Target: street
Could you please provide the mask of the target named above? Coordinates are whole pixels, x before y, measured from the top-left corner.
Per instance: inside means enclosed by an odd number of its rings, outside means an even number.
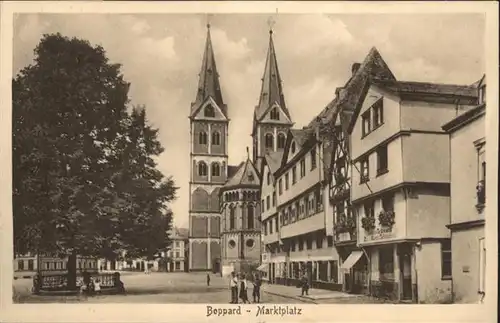
[[[103,295],[88,297],[79,295],[63,296],[56,296],[46,295],[40,296],[31,294],[30,290],[32,283],[32,279],[18,279],[13,282],[14,303],[73,303],[77,302],[98,303],[147,303],[151,304],[186,303],[219,304],[228,304],[230,300],[230,294],[227,281],[222,277],[211,274],[210,287],[206,283],[206,273],[152,273],[148,275],[139,272],[121,275],[127,291],[127,295]],[[277,304],[300,303],[300,301],[262,292],[261,297],[261,303],[273,303]],[[252,301],[252,290],[249,288],[248,295]]]

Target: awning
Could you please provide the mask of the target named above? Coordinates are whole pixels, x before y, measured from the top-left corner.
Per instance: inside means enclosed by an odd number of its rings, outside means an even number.
[[[363,252],[361,251],[353,251],[348,257],[345,262],[341,265],[341,269],[348,270],[354,266],[357,262],[363,256]]]
[[[266,272],[268,268],[268,264],[261,264],[257,269],[257,271]]]

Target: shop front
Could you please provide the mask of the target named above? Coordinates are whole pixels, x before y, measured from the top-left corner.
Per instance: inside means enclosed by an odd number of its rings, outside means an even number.
[[[368,263],[367,258],[362,250],[352,248],[349,253],[346,249],[341,255],[342,263],[340,267],[342,279],[342,290],[349,293],[355,294],[359,294],[366,293],[368,288]]]

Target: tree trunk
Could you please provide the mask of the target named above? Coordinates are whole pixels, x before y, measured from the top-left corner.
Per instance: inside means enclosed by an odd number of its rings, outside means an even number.
[[[67,286],[69,290],[76,290],[77,288],[76,282],[77,278],[77,255],[75,251],[74,251],[69,255],[68,260],[67,267],[68,273],[68,277]]]

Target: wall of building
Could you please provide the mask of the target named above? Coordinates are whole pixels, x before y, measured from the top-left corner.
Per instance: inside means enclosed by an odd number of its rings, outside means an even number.
[[[449,229],[445,226],[450,223],[450,197],[431,190],[422,188],[418,190],[414,190],[413,194],[406,200],[407,206],[407,238],[414,238],[431,237],[436,238],[449,238],[450,236]]]
[[[226,155],[226,136],[227,124],[223,123],[213,123],[210,128],[211,132],[210,137],[210,153],[213,154],[222,155]],[[219,133],[220,143],[219,145],[215,145],[212,141],[212,135],[215,131]]]
[[[403,167],[403,177],[404,181],[415,182],[444,182],[449,183],[450,179],[450,161],[449,136],[445,134],[411,133],[411,135],[402,137]]]
[[[194,214],[190,214],[190,237],[197,238],[207,238],[208,236],[208,227],[209,221],[208,216],[207,216],[203,214],[198,215]]]
[[[452,104],[437,103],[416,101],[402,101],[400,105],[401,107],[401,129],[413,129],[431,131],[437,131],[442,132],[442,125],[451,120],[458,115],[456,105]],[[461,113],[467,109],[462,107],[459,111]]]
[[[479,171],[478,153],[473,143],[475,141],[485,137],[485,117],[483,116],[451,134],[451,157],[453,161],[451,164],[451,194],[452,198],[451,211],[451,222],[456,223],[484,219],[484,214],[479,214],[475,207],[477,203],[476,187],[480,178]]]
[[[441,274],[441,246],[439,242],[422,242],[421,247],[415,249],[416,270],[418,275],[417,280],[418,295],[419,303],[429,304],[436,303],[447,303],[451,302],[452,294],[452,283],[451,279],[442,279]]]
[[[192,145],[192,153],[197,154],[207,154],[209,150],[208,140],[209,132],[209,124],[205,122],[193,122],[191,126],[192,136],[193,140]],[[207,143],[205,144],[200,144],[199,137],[201,132],[205,132],[207,135]]]
[[[287,132],[291,125],[271,124],[258,124],[258,130],[257,134],[259,142],[260,149],[259,150],[259,156],[264,156],[266,153],[274,151],[282,150],[283,149],[278,149],[277,140],[279,133],[283,133],[286,137]],[[265,144],[265,136],[269,133],[273,135],[274,143],[274,149],[266,149]]]
[[[456,231],[452,233],[452,267],[453,287],[454,301],[457,303],[476,303],[479,299],[478,292],[480,288],[480,283],[479,279],[480,275],[479,269],[480,255],[480,239],[484,239],[485,234],[484,230],[484,226],[461,231]]]
[[[274,180],[273,176],[270,172],[270,168],[266,165],[263,172],[262,176],[261,195],[260,199],[261,201],[261,211],[262,209],[261,219],[264,220],[268,218],[272,214],[276,213],[277,208],[277,193],[275,189]],[[273,206],[273,193],[276,193],[276,202]],[[267,208],[267,200],[268,196],[270,201],[270,209]],[[269,185],[267,180],[269,175],[270,174],[270,180]]]
[[[194,240],[190,242],[190,248],[191,264],[190,269],[194,270],[207,269],[209,265],[207,253],[208,253],[208,246],[206,241],[200,241]]]

